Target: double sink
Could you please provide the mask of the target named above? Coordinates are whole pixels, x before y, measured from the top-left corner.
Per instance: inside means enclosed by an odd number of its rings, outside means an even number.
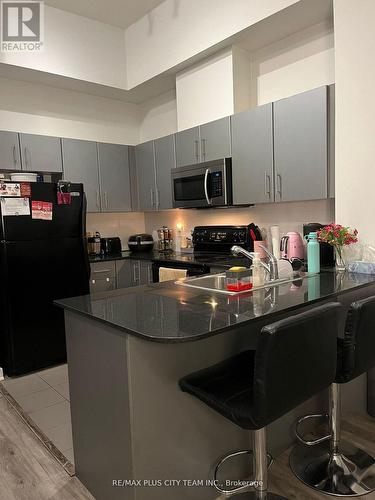
[[[305,279],[313,275],[302,272],[294,272],[293,276],[267,281],[265,281],[263,285],[254,287],[250,290],[236,291],[229,291],[227,288],[226,273],[213,274],[183,279],[175,282],[178,285],[202,290],[223,293],[229,295],[238,295],[247,293],[261,289],[282,285]]]

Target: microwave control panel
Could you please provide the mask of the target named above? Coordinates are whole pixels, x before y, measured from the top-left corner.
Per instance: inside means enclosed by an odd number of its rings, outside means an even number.
[[[222,196],[223,191],[223,187],[222,172],[220,171],[216,171],[211,173],[211,197],[218,197]]]

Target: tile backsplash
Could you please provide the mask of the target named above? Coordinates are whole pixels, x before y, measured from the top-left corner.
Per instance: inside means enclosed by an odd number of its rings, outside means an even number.
[[[277,224],[280,228],[280,235],[290,231],[297,231],[302,233],[302,227],[304,223],[311,222],[329,223],[335,220],[333,199],[318,200],[299,202],[289,202],[259,205],[252,207],[197,210],[173,210],[153,213],[149,212],[145,214],[145,231],[152,234],[153,230],[164,225],[174,229],[178,223],[183,225],[185,230],[186,234],[197,225],[237,225],[248,224],[252,221],[259,226],[268,229],[272,225]]]
[[[175,230],[178,223],[183,225],[186,234],[197,225],[239,225],[253,222],[259,226],[268,229],[272,225],[277,224],[280,228],[280,235],[284,234],[289,231],[297,231],[301,233],[303,224],[309,222],[329,223],[335,220],[334,205],[334,199],[299,202],[281,203],[259,205],[252,207],[218,209],[196,210],[174,210],[140,213],[120,213],[98,214],[88,213],[87,218],[87,231],[93,233],[98,230],[103,237],[119,236],[122,241],[123,250],[128,249],[127,243],[128,237],[132,234],[146,232],[152,234],[153,230],[165,225]]]
[[[121,238],[123,251],[128,249],[127,243],[129,235],[145,232],[145,216],[143,213],[133,212],[131,213],[88,213],[86,221],[87,227],[87,232],[95,233],[95,231],[99,231],[102,237],[109,237],[118,236]]]

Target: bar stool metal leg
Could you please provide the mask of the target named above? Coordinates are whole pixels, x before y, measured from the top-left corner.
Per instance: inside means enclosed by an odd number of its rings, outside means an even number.
[[[287,500],[286,498],[268,491],[268,468],[272,465],[273,461],[272,457],[267,453],[266,436],[266,427],[258,430],[254,431],[254,452],[248,450],[244,450],[232,453],[227,455],[220,460],[216,466],[214,477],[217,490],[224,496],[236,496],[240,493],[244,493],[246,500]],[[244,454],[253,454],[253,467],[254,471],[253,486],[245,485],[228,489],[223,488],[217,481],[217,477],[220,467],[229,459]],[[243,495],[239,495],[239,499]]]
[[[293,449],[290,456],[290,465],[293,472],[298,478],[307,485],[328,495],[345,496],[359,496],[375,491],[375,459],[363,450],[349,443],[341,441],[341,388],[339,384],[333,384],[330,388],[330,431],[331,437],[329,442],[318,444],[314,446],[308,446],[298,443]]]

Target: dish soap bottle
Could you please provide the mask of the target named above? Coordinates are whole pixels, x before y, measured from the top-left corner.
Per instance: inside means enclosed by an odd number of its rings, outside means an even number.
[[[307,265],[309,273],[320,273],[320,245],[318,241],[316,232],[311,232],[305,236],[308,243],[307,246]]]
[[[264,285],[265,279],[265,271],[261,263],[260,256],[259,252],[254,252],[253,255],[252,265],[250,269],[251,269],[252,273],[252,283],[253,287],[258,287]]]

